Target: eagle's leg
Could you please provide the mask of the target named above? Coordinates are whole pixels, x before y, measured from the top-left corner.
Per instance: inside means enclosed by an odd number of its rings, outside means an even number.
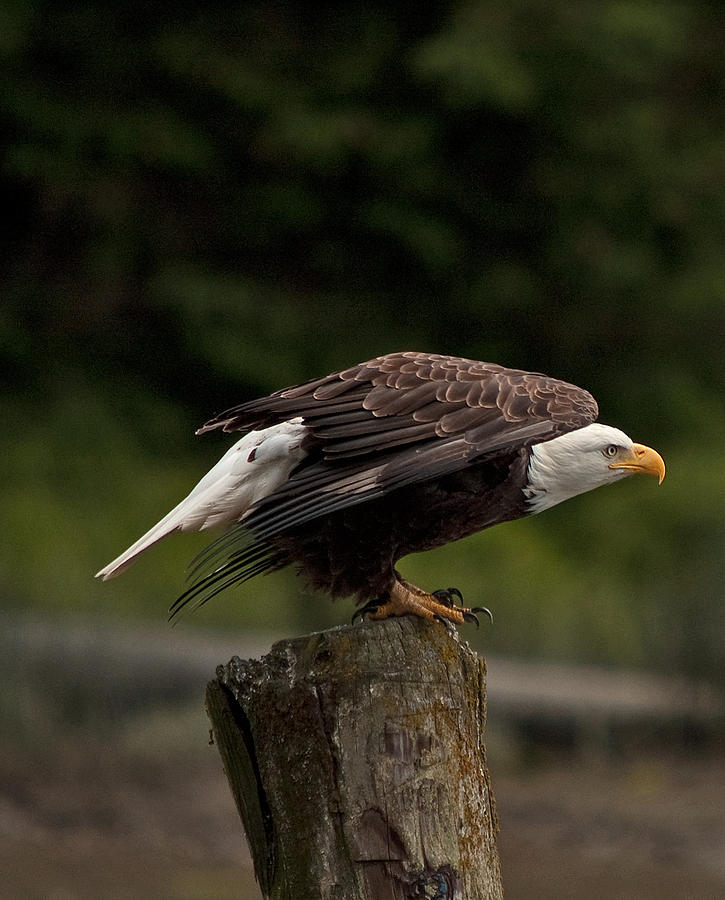
[[[478,625],[476,612],[484,611],[480,608],[471,609],[455,605],[452,599],[454,595],[462,599],[460,592],[455,589],[450,589],[433,594],[426,592],[404,580],[397,574],[392,587],[387,595],[370,602],[356,612],[355,616],[367,616],[374,620],[403,615],[416,615],[429,620],[449,621],[459,625],[468,620]]]

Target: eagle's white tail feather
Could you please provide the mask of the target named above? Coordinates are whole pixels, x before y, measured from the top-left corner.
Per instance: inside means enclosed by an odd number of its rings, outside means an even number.
[[[287,480],[292,470],[307,454],[300,447],[307,430],[299,418],[258,431],[252,431],[239,440],[200,481],[187,497],[122,554],[98,572],[96,576],[106,580],[122,573],[143,553],[169,534],[176,531],[200,531],[210,527],[229,525],[239,522],[254,504],[272,492]]]

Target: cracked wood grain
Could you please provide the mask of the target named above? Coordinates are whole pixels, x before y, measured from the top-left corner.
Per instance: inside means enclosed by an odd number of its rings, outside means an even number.
[[[207,691],[207,709],[217,744],[248,839],[262,893],[271,900],[400,900],[431,898],[438,900],[499,900],[503,896],[496,840],[498,826],[483,742],[485,719],[485,664],[459,637],[438,624],[406,617],[335,629],[277,643],[263,660],[233,660],[219,668]]]

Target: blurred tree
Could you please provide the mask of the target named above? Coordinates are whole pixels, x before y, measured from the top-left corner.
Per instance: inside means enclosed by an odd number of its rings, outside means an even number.
[[[583,624],[582,591],[612,605],[615,615],[591,626],[591,643],[603,657],[665,665],[673,654],[689,669],[722,651],[701,635],[684,652],[677,601],[687,592],[704,621],[720,607],[717,547],[725,529],[716,483],[723,484],[723,463],[714,449],[725,431],[721,350],[725,329],[725,230],[722,13],[718,5],[670,0],[454,2],[433,5],[264,2],[156,5],[8,0],[0,29],[0,126],[5,134],[0,194],[5,212],[0,343],[9,424],[2,445],[11,468],[4,526],[13,533],[24,510],[37,511],[20,556],[35,577],[19,579],[17,559],[0,559],[0,581],[8,594],[28,602],[66,593],[45,570],[51,557],[85,600],[84,573],[144,527],[136,503],[160,513],[201,467],[184,447],[189,427],[226,404],[393,349],[433,349],[543,370],[593,389],[605,419],[666,450],[682,464],[660,524],[661,493],[648,509],[664,548],[662,578],[646,565],[650,524],[639,522],[631,498],[552,516],[546,534],[562,548],[590,518],[602,547],[594,585],[589,557],[560,566],[546,596],[563,598],[558,621],[543,623],[538,598],[510,600],[523,616],[520,651],[568,653]],[[511,539],[544,570],[560,550],[535,543],[542,523],[455,549],[456,564],[475,572],[472,546],[505,555]],[[501,594],[525,595],[531,586],[504,579],[502,562],[489,562],[486,577]],[[624,547],[600,529],[613,509],[632,542]],[[130,484],[134,496],[113,495],[112,484]],[[643,640],[654,619],[662,639]]]

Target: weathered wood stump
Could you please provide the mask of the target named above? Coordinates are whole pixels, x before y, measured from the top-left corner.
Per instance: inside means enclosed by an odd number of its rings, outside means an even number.
[[[439,624],[406,617],[339,628],[277,643],[263,660],[231,660],[208,686],[207,710],[231,788],[245,828],[262,893],[273,900],[402,900],[413,897],[446,900],[492,900],[503,897],[496,843],[497,821],[485,755],[485,664],[458,636]]]

